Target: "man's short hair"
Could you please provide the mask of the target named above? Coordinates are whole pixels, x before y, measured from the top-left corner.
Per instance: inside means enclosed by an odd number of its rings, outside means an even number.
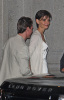
[[[17,26],[17,30],[18,34],[21,33],[23,33],[26,29],[28,26],[30,29],[33,23],[32,19],[28,17],[22,16],[24,17],[21,17],[18,21]]]

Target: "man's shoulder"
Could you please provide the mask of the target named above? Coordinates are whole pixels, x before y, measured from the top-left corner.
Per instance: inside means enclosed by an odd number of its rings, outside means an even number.
[[[16,38],[15,40],[16,36],[12,36],[14,37],[11,37],[8,39],[4,45],[4,48],[10,47],[12,44],[12,47],[15,43],[16,45]]]

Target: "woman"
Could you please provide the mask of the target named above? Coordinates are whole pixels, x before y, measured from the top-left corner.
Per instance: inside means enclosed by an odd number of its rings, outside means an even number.
[[[34,75],[43,74],[48,74],[48,70],[47,65],[46,57],[48,49],[48,45],[47,45],[44,33],[47,28],[48,30],[48,28],[50,24],[50,22],[52,18],[51,14],[47,11],[45,10],[39,10],[36,14],[35,18],[37,27],[37,30],[33,33],[31,37],[30,42],[29,48],[30,56],[31,69]]]

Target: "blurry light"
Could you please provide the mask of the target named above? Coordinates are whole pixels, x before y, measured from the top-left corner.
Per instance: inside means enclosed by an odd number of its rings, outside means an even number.
[[[64,95],[60,95],[58,99],[59,100],[64,100]]]

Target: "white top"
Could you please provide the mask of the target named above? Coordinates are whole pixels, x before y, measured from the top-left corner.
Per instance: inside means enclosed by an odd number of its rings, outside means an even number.
[[[48,73],[47,62],[46,60],[48,51],[48,46],[43,40],[42,45],[42,59],[43,63],[42,68],[42,73]],[[44,64],[44,68],[43,66]]]
[[[31,69],[34,75],[43,74],[48,74],[48,71],[46,58],[48,49],[48,45],[43,41],[41,35],[37,29],[32,35],[30,41],[29,49],[30,55]]]

